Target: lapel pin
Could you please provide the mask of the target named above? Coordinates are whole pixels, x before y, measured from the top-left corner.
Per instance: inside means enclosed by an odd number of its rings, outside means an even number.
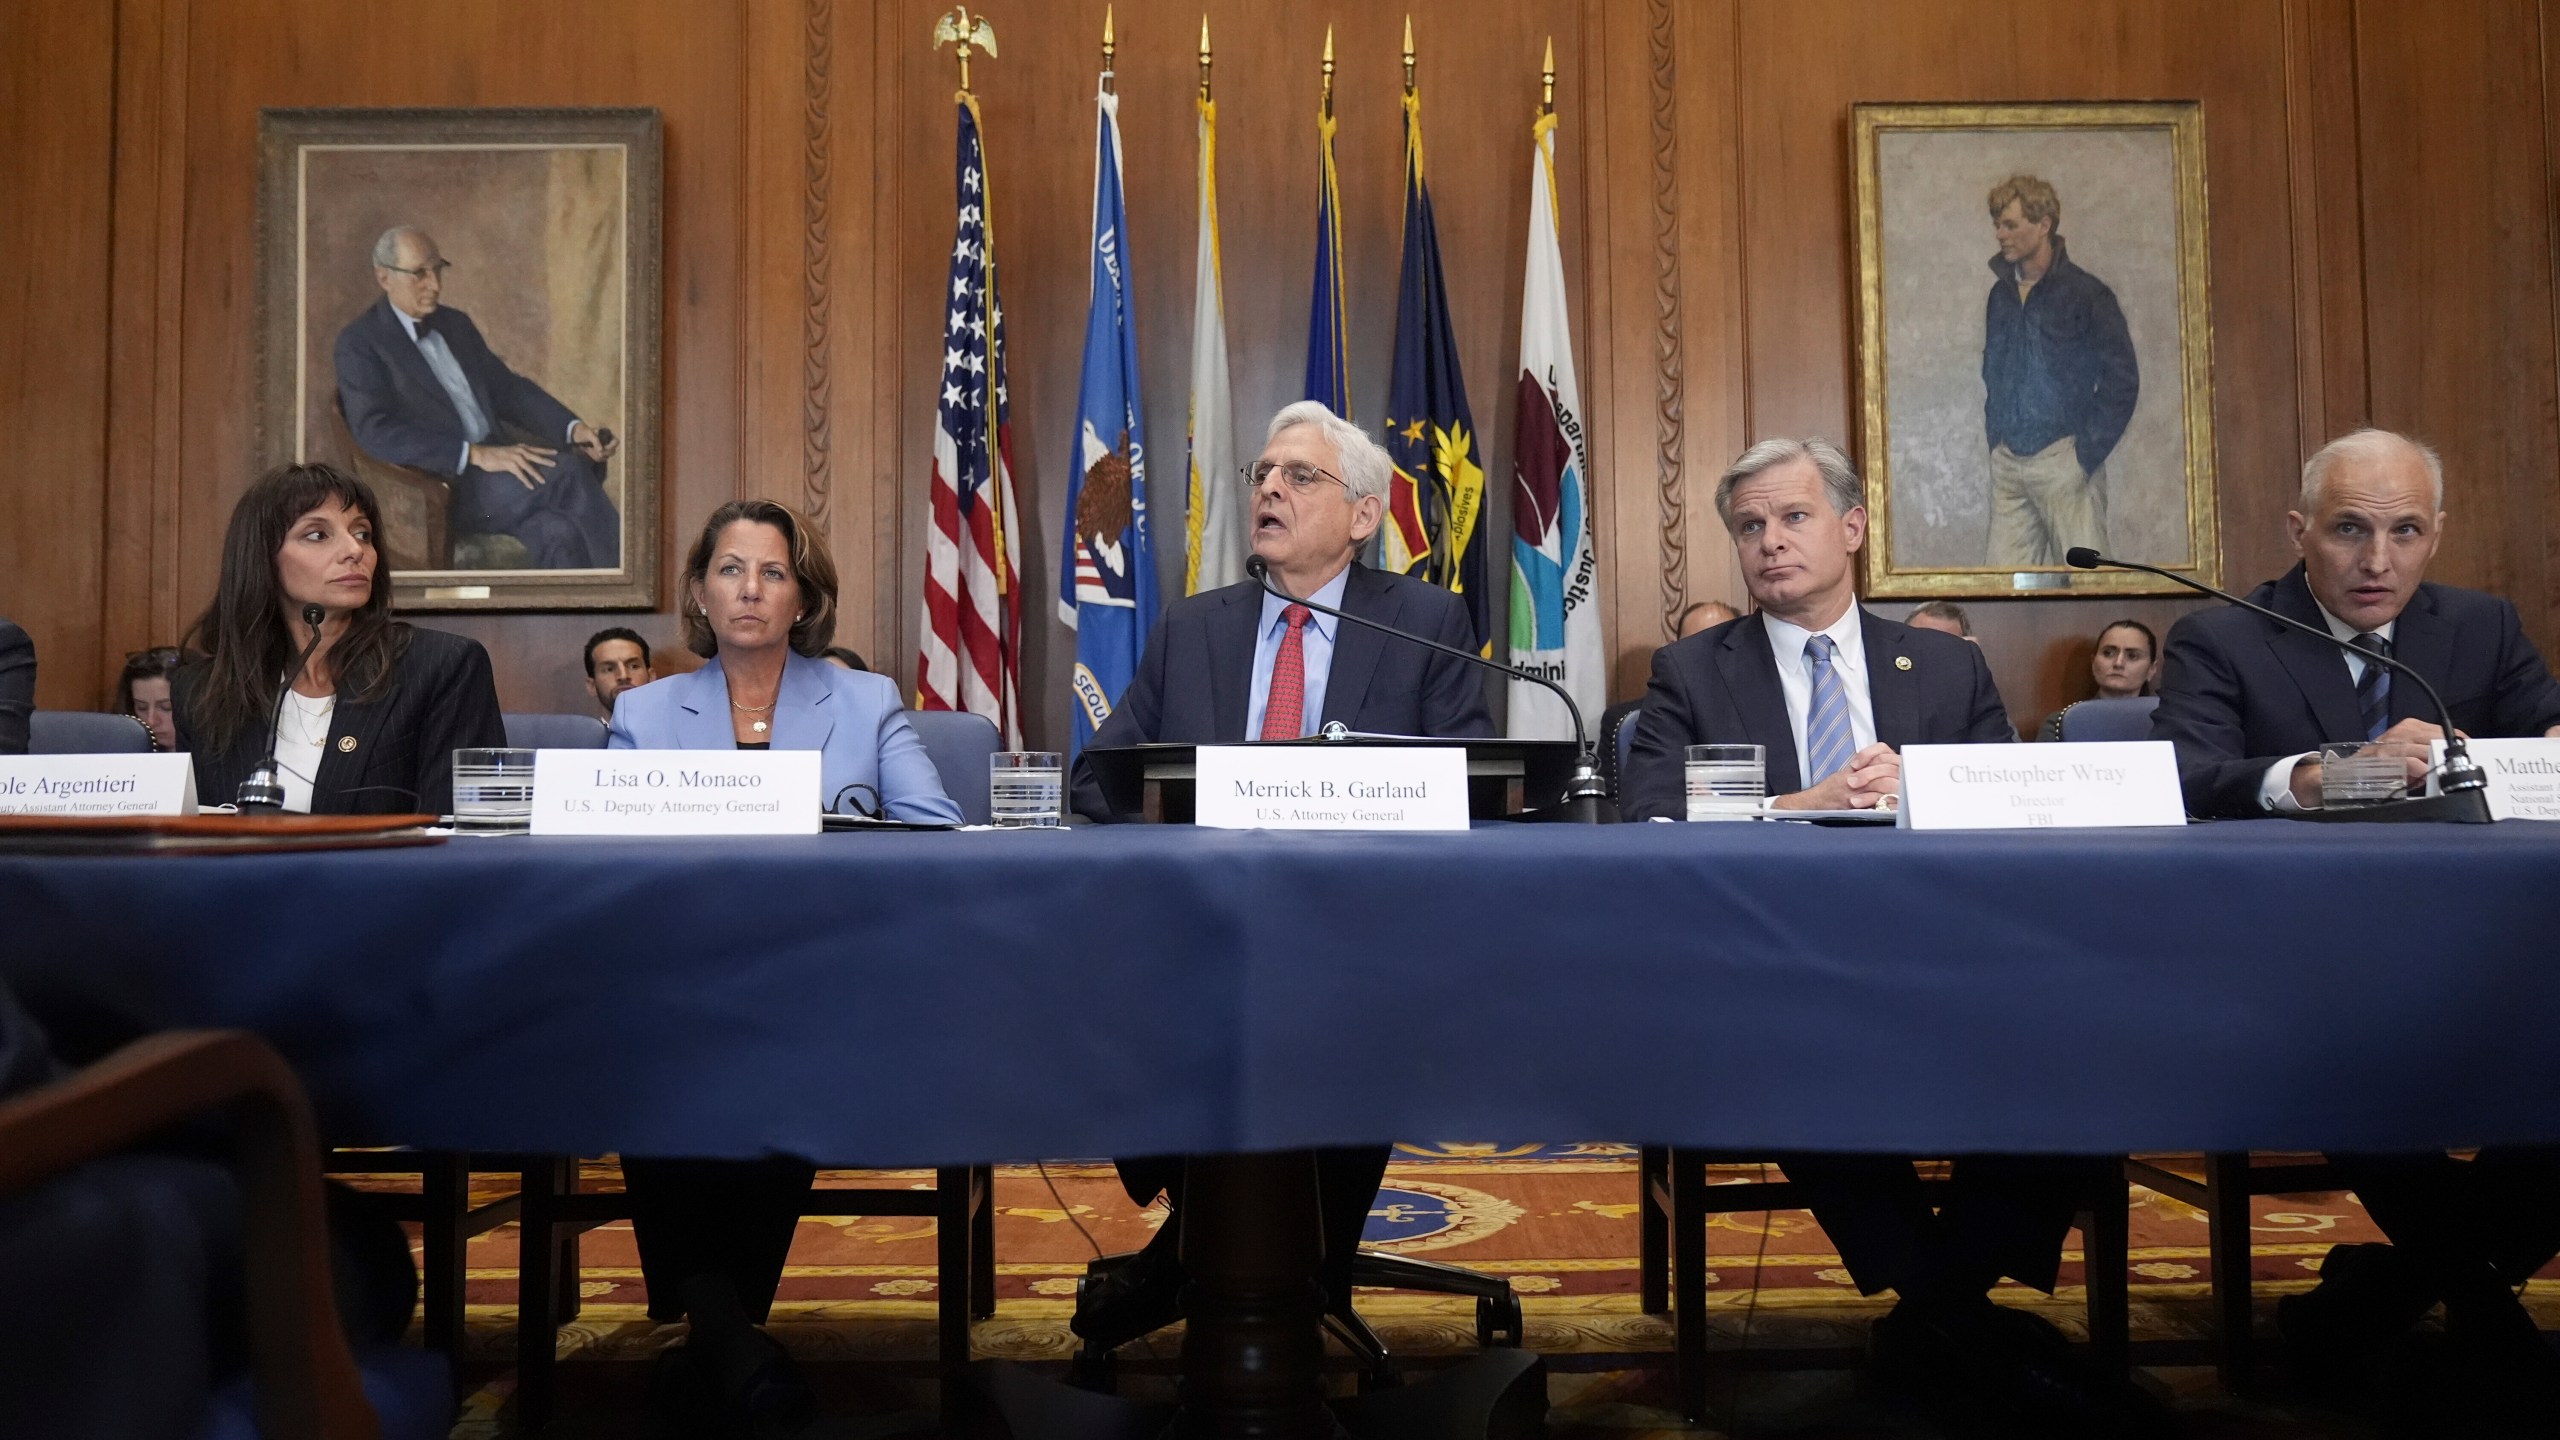
[[[337,747],[341,753],[353,753],[358,747],[358,739],[351,735],[340,737]]]
[[[1910,671],[1913,667],[1913,663],[1907,655],[1896,655],[1894,662],[1895,668],[1902,671]]]

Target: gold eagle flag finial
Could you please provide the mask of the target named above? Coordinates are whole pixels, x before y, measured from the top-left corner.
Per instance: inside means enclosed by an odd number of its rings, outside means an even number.
[[[938,19],[933,34],[934,48],[938,50],[946,44],[956,44],[961,91],[970,90],[969,63],[972,48],[982,49],[990,58],[999,55],[994,29],[983,14],[973,19],[965,6]]]

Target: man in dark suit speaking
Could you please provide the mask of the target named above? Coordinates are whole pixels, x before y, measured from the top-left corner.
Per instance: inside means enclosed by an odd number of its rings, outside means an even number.
[[[1765,747],[1767,788],[1779,808],[1868,809],[1899,798],[1900,744],[2010,742],[2014,737],[1981,650],[1961,638],[1873,616],[1856,603],[1852,569],[1867,526],[1860,480],[1844,454],[1819,438],[1756,443],[1720,477],[1714,497],[1757,611],[1657,650],[1625,778],[1629,819],[1680,818],[1685,812],[1685,746],[1706,743],[1755,743]],[[1956,1433],[2111,1434],[2137,1398],[2078,1367],[2049,1326],[2023,1311],[1993,1305],[1987,1294],[2003,1274],[2050,1292],[2078,1193],[2114,1161],[2044,1156],[1958,1156],[1934,1214],[1908,1156],[1802,1153],[1779,1157],[1863,1294],[1893,1289],[1898,1303],[1873,1329],[1873,1361],[1879,1377],[1932,1406]],[[1796,904],[1848,903],[1856,887],[1854,874],[1809,870]]]
[[[2318,1289],[2281,1302],[2278,1321],[2296,1351],[2346,1376],[2371,1373],[2381,1352],[2441,1300],[2447,1333],[2470,1366],[2470,1393],[2546,1423],[2560,1400],[2560,1365],[2513,1292],[2560,1251],[2560,1151],[2488,1148],[2466,1163],[2439,1154],[2329,1157],[2392,1245],[2338,1245],[2323,1261]],[[2424,580],[2444,529],[2442,464],[2432,450],[2396,433],[2366,428],[2332,441],[2308,460],[2287,526],[2302,563],[2248,598],[2366,650],[2402,660],[2434,683],[2466,737],[2513,738],[2560,735],[2560,689],[2507,599]],[[2189,811],[2231,818],[2319,806],[2321,745],[2359,741],[2402,759],[2412,784],[2424,779],[2439,728],[2424,690],[2349,652],[2235,607],[2197,611],[2169,631],[2152,738],[2174,742]]]
[[[342,330],[333,351],[341,403],[356,442],[369,456],[454,479],[456,530],[514,536],[525,545],[532,569],[612,568],[620,563],[620,517],[602,485],[602,465],[618,453],[619,440],[592,429],[533,381],[515,372],[492,352],[468,314],[439,305],[446,262],[431,235],[404,225],[383,233],[373,248],[374,275],[385,296]],[[505,441],[502,424],[535,438],[519,443]]]
[[[1249,580],[1169,604],[1150,636],[1133,680],[1089,742],[1094,749],[1164,741],[1215,744],[1298,739],[1335,720],[1356,731],[1458,738],[1489,738],[1494,732],[1478,669],[1450,656],[1280,600]],[[1370,436],[1316,401],[1286,406],[1271,422],[1262,455],[1241,477],[1251,487],[1252,543],[1278,589],[1470,651],[1478,645],[1463,602],[1449,590],[1359,565],[1353,558],[1381,522],[1392,460]],[[1107,1349],[1170,1322],[1178,1314],[1181,1160],[1159,1157],[1121,1162],[1123,1185],[1141,1205],[1166,1192],[1173,1214],[1138,1258],[1087,1290],[1073,1323],[1076,1334]],[[1326,1148],[1317,1157],[1328,1295],[1347,1294],[1348,1268],[1388,1160],[1387,1146]],[[1087,763],[1078,761],[1073,808],[1096,821],[1117,821]]]

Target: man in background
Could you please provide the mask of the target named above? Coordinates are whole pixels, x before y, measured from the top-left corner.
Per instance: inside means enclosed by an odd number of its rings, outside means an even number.
[[[625,627],[613,627],[597,632],[586,643],[583,659],[590,693],[608,720],[612,715],[616,698],[625,691],[649,683],[655,678],[649,645],[637,632]]]
[[[2140,388],[2137,362],[2121,307],[2109,286],[2071,262],[2058,228],[2061,206],[2053,186],[2038,178],[2019,174],[1992,188],[1987,199],[1999,252],[1988,262],[1996,277],[1987,297],[1983,372],[1991,486],[1989,564],[2001,567],[2060,566],[2071,547],[2107,548],[2104,464],[2131,420]]]
[[[440,305],[446,262],[432,236],[412,226],[398,226],[379,236],[372,253],[373,274],[385,296],[342,329],[333,352],[341,405],[357,445],[376,459],[427,471],[454,481],[454,526],[461,531],[515,536],[524,546],[532,569],[610,569],[620,564],[620,516],[603,487],[603,465],[619,451],[618,438],[591,428],[533,381],[513,371],[492,352],[468,314]],[[509,442],[500,427],[511,427],[528,439]]]
[[[1978,644],[1968,613],[1957,603],[1941,600],[1931,600],[1916,606],[1906,618],[1905,623],[1916,628],[1933,629]]]

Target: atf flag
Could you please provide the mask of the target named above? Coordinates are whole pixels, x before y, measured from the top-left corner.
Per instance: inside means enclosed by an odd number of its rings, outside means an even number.
[[[1328,104],[1319,113],[1320,167],[1320,200],[1305,379],[1304,398],[1322,401],[1339,416],[1350,419],[1343,297],[1339,267],[1341,248],[1338,185],[1334,147],[1336,123]]]
[[[1602,659],[1586,451],[1571,344],[1557,221],[1554,138],[1557,117],[1547,113],[1535,121],[1515,445],[1509,659],[1562,685],[1587,715],[1596,716],[1603,703]],[[1573,739],[1572,722],[1551,691],[1516,678],[1509,683],[1509,734],[1515,739]]]
[[[1077,632],[1077,659],[1072,675],[1075,717],[1071,752],[1080,750],[1110,713],[1130,681],[1145,637],[1156,619],[1158,599],[1148,511],[1140,378],[1125,245],[1126,227],[1116,95],[1104,90],[1098,97],[1097,155],[1092,228],[1091,285],[1060,578],[1060,618]]]
[[[1382,536],[1382,566],[1456,590],[1467,602],[1478,642],[1490,654],[1485,547],[1482,526],[1487,487],[1450,323],[1430,198],[1425,182],[1418,93],[1404,95],[1407,164],[1402,261],[1385,442],[1394,463]]]

